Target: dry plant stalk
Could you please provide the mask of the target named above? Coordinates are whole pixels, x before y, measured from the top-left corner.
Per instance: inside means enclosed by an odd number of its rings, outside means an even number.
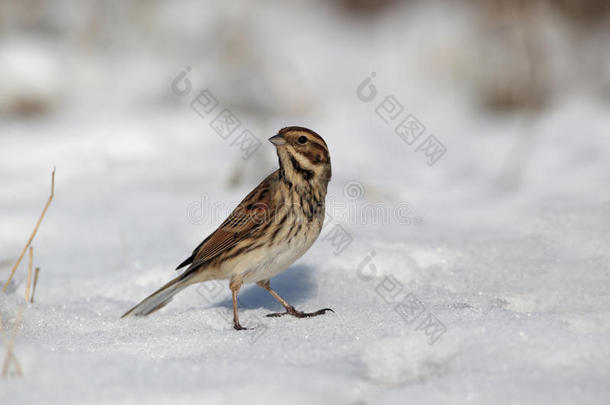
[[[37,232],[39,227],[54,196],[54,187],[55,171],[55,167],[52,172],[52,176],[51,193],[47,202],[32,232],[17,261],[13,267],[9,276],[1,292],[6,292],[6,290],[15,273],[15,272],[21,261]]]
[[[36,267],[34,277],[32,291],[30,302],[30,303],[34,303],[34,296],[38,279],[40,268]]]
[[[21,306],[18,312],[17,317],[14,323],[11,337],[10,338],[3,339],[6,346],[6,353],[3,366],[2,373],[2,377],[5,378],[8,376],[9,367],[12,360],[14,364],[16,372],[19,376],[23,375],[21,367],[13,351],[14,342],[16,337],[17,331],[20,325],[22,317],[23,310],[23,306]],[[4,338],[1,318],[0,320],[0,332]]]
[[[33,248],[34,247],[30,246],[29,251],[29,256],[28,269],[26,286],[25,295],[25,302],[28,302],[30,299],[30,290],[32,278],[32,274],[33,254]]]

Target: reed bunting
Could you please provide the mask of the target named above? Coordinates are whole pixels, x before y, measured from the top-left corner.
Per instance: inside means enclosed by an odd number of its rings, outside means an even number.
[[[228,279],[233,301],[234,329],[246,329],[240,325],[238,315],[237,294],[244,283],[255,283],[266,290],[285,308],[285,312],[270,314],[266,316],[280,316],[288,314],[299,318],[317,316],[333,310],[326,308],[310,313],[298,311],[270,287],[270,278],[284,271],[310,248],[319,235],[323,225],[327,187],[331,177],[331,166],[329,152],[325,141],[313,131],[300,127],[288,127],[280,130],[278,134],[268,140],[275,145],[279,161],[279,169],[268,176],[247,196],[218,228],[193,250],[192,255],[182,262],[177,269],[188,266],[182,274],[166,284],[122,316],[142,316],[147,315],[165,306],[178,292],[193,284],[210,280]]]

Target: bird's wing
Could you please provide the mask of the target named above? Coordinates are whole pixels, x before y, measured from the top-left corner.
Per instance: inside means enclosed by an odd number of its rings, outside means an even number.
[[[264,180],[247,196],[240,203],[224,222],[194,250],[192,255],[177,267],[180,268],[191,264],[186,271],[191,271],[233,247],[238,243],[271,222],[276,212],[272,197],[273,192],[272,183],[273,173]]]

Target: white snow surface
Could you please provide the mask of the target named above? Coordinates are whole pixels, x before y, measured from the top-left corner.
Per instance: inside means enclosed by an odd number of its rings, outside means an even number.
[[[420,77],[427,56],[409,58],[422,46],[417,38],[445,15],[433,9],[403,18],[404,26],[391,15],[368,35],[348,24],[338,29],[332,18],[304,6],[297,6],[302,26],[316,26],[315,34],[278,35],[289,24],[280,12],[263,11],[254,28],[257,38],[274,38],[275,46],[263,47],[260,57],[281,62],[265,64],[276,86],[302,86],[302,109],[290,91],[271,112],[253,112],[244,106],[231,108],[263,144],[249,160],[243,160],[237,147],[217,135],[188,105],[196,90],[210,88],[223,106],[240,103],[239,90],[274,107],[273,90],[230,89],[235,73],[211,70],[183,55],[156,61],[146,72],[147,59],[137,52],[124,55],[119,78],[108,61],[98,61],[110,84],[94,90],[83,81],[83,101],[33,120],[0,120],[0,241],[0,280],[6,280],[48,196],[51,167],[57,166],[55,198],[34,241],[34,266],[42,267],[34,304],[22,304],[28,257],[21,263],[8,294],[0,294],[0,315],[7,331],[23,306],[23,316],[13,347],[25,375],[0,380],[0,403],[138,403],[273,404],[606,403],[610,402],[610,107],[586,94],[559,99],[540,114],[526,118],[490,117],[473,108],[459,86]],[[264,317],[282,309],[262,288],[247,285],[240,294],[240,317],[246,331],[233,330],[230,293],[226,281],[187,289],[163,309],[146,318],[119,319],[120,315],[177,274],[174,269],[277,163],[272,145],[265,140],[285,125],[303,125],[318,131],[329,144],[334,172],[327,199],[328,222],[316,244],[288,270],[270,281],[273,288],[300,310],[311,311],[330,306],[335,312],[308,319]],[[407,145],[374,113],[379,100],[392,93],[448,148],[446,154],[432,167],[414,146]],[[501,182],[504,163],[519,138],[525,138],[526,163],[519,184],[512,187]],[[184,99],[169,93],[171,81],[187,64],[193,67],[193,93]],[[376,102],[366,103],[356,98],[356,86],[374,70],[379,92]],[[399,54],[378,46],[390,36],[382,29],[389,21],[404,37]],[[329,237],[338,225],[352,240],[340,253]],[[441,36],[461,32],[459,14]],[[373,205],[387,214],[385,218],[362,214]],[[430,321],[439,321],[444,333],[431,333]],[[323,46],[313,46],[332,32],[335,36]],[[299,42],[298,55],[289,51]],[[74,69],[91,69],[85,62]]]

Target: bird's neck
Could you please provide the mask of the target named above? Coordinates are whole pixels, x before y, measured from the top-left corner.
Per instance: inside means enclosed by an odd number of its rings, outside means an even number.
[[[305,190],[312,189],[322,190],[325,196],[327,187],[331,177],[331,171],[329,163],[313,165],[309,164],[305,159],[301,158],[297,155],[284,151],[278,152],[279,164],[280,168],[279,171],[280,179],[284,181],[290,188],[294,187]]]
[[[317,197],[325,198],[328,184],[330,179],[330,173],[326,174],[326,170],[316,170],[313,168],[307,168],[299,165],[298,161],[288,158],[290,161],[286,163],[280,158],[279,176],[289,190],[290,189],[301,194],[316,191]]]

